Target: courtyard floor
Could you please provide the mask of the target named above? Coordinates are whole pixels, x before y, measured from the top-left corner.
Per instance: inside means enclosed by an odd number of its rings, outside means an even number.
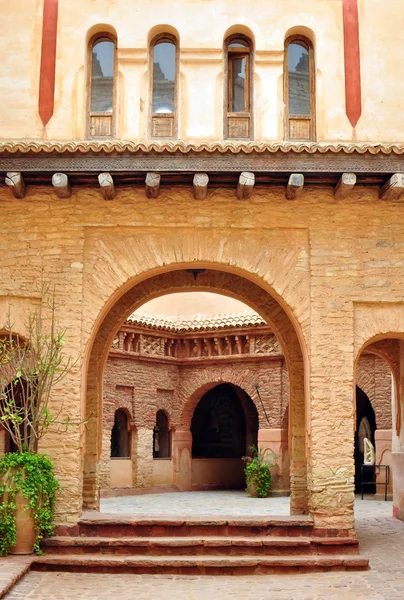
[[[389,600],[404,599],[404,523],[392,518],[392,503],[357,499],[355,503],[356,526],[362,553],[370,558],[371,570],[364,572],[340,572],[286,575],[223,577],[136,575],[123,575],[32,572],[23,578],[6,597],[7,600],[74,600],[116,600],[221,600]],[[146,495],[141,496],[104,499],[100,510],[110,513],[152,516],[241,515],[284,515],[289,513],[289,503],[288,498],[250,499],[242,492],[196,492],[192,493]],[[10,559],[0,559],[0,582],[2,568],[10,568]]]

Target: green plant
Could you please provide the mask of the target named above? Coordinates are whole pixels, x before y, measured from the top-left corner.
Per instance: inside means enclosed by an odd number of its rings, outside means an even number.
[[[24,453],[13,453],[5,454],[0,461],[0,555],[5,555],[16,542],[16,496],[20,491],[27,500],[34,520],[37,535],[34,545],[34,552],[40,553],[40,542],[44,536],[49,536],[53,534],[53,518],[56,492],[60,490],[60,486],[53,473],[53,464],[47,456],[26,452]]]
[[[51,425],[57,422],[63,407],[60,407],[58,414],[53,415],[49,408],[52,390],[55,384],[61,381],[76,363],[63,350],[66,330],[57,331],[55,319],[55,302],[54,295],[46,302],[50,315],[48,328],[41,312],[29,313],[26,325],[28,339],[23,339],[17,334],[12,334],[13,326],[9,319],[5,326],[9,335],[0,338],[0,423],[8,432],[17,452],[36,452],[38,442],[46,433]],[[63,423],[67,426],[72,422],[67,416]]]
[[[26,323],[26,339],[14,334],[10,316],[5,326],[9,333],[5,336],[0,337],[0,424],[9,434],[11,451],[0,460],[0,554],[6,554],[16,541],[16,497],[20,491],[28,502],[29,508],[35,523],[37,535],[33,550],[40,553],[40,542],[44,535],[51,535],[56,493],[61,488],[54,476],[52,462],[48,457],[37,453],[39,440],[46,434],[50,427],[62,425],[66,428],[74,422],[68,417],[60,420],[63,404],[58,409],[55,415],[50,409],[52,392],[55,384],[61,381],[77,363],[63,351],[66,330],[57,328],[55,317],[55,292],[46,299],[47,287],[42,289],[45,299],[40,310],[29,314]]]
[[[250,446],[248,450],[252,455],[244,457],[245,464],[245,476],[247,491],[253,489],[254,489],[259,498],[267,497],[272,485],[272,478],[271,469],[274,465],[275,454],[268,449],[257,448],[256,446]],[[268,452],[271,456],[266,456]]]

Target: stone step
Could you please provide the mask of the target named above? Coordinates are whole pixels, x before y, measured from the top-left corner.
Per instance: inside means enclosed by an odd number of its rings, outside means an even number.
[[[65,554],[108,553],[116,555],[177,555],[224,555],[228,556],[243,555],[260,555],[333,554],[358,554],[358,543],[356,539],[348,538],[315,538],[303,537],[247,536],[219,537],[215,536],[197,537],[188,536],[182,537],[129,537],[115,538],[109,537],[57,536],[43,540],[42,545],[43,550],[49,554]]]
[[[59,535],[117,537],[127,536],[132,537],[170,537],[177,536],[182,537],[189,536],[193,537],[216,536],[264,536],[287,537],[310,536],[313,532],[313,523],[309,516],[295,516],[275,517],[261,516],[247,519],[243,517],[221,518],[159,518],[123,516],[94,512],[85,513],[76,527],[57,527],[55,533]]]
[[[368,568],[368,560],[359,556],[345,555],[322,556],[317,555],[297,556],[172,556],[149,556],[135,555],[122,557],[111,554],[86,554],[84,555],[44,555],[35,558],[31,566],[31,570],[85,572],[149,574],[228,575],[255,574],[271,574],[275,573],[341,570],[364,570]]]

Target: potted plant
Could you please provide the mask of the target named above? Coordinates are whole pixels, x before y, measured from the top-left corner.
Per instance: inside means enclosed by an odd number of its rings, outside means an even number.
[[[53,466],[50,458],[38,452],[38,442],[46,433],[51,426],[57,424],[62,407],[56,416],[50,412],[51,395],[54,385],[62,380],[76,363],[63,352],[65,330],[57,330],[55,322],[55,304],[54,295],[48,302],[48,321],[44,320],[41,312],[30,313],[27,320],[27,339],[13,334],[10,319],[6,326],[9,333],[0,338],[0,425],[9,435],[9,451],[0,460],[0,554],[15,553],[24,554],[40,551],[40,539],[53,533],[53,520],[56,493],[61,488],[53,473]],[[68,417],[63,423],[67,426],[70,422]]]
[[[252,497],[264,498],[268,496],[272,486],[272,478],[271,469],[274,465],[275,454],[271,450],[267,449],[258,448],[254,446],[249,447],[250,456],[244,457],[245,465],[245,470],[246,489]]]

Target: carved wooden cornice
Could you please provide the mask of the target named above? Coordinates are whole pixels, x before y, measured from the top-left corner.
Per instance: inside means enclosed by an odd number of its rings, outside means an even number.
[[[277,143],[227,141],[211,142],[156,141],[139,143],[107,140],[101,141],[70,141],[11,140],[0,142],[0,183],[7,182],[6,177],[23,175],[26,185],[51,185],[53,174],[63,174],[68,191],[71,186],[90,185],[100,187],[99,177],[109,173],[111,181],[123,186],[130,185],[148,185],[147,177],[154,174],[161,176],[161,185],[175,185],[179,183],[192,186],[195,174],[202,174],[211,187],[225,185],[237,186],[240,181],[240,174],[252,176],[256,187],[271,185],[289,185],[291,174],[299,174],[300,180],[306,185],[321,183],[336,186],[343,175],[347,178],[354,176],[357,184],[384,186],[393,177],[404,173],[404,144],[364,143],[297,143],[287,142]],[[348,187],[340,184],[336,193],[343,196],[348,193]],[[157,197],[160,185],[154,185],[154,195],[147,197]]]

